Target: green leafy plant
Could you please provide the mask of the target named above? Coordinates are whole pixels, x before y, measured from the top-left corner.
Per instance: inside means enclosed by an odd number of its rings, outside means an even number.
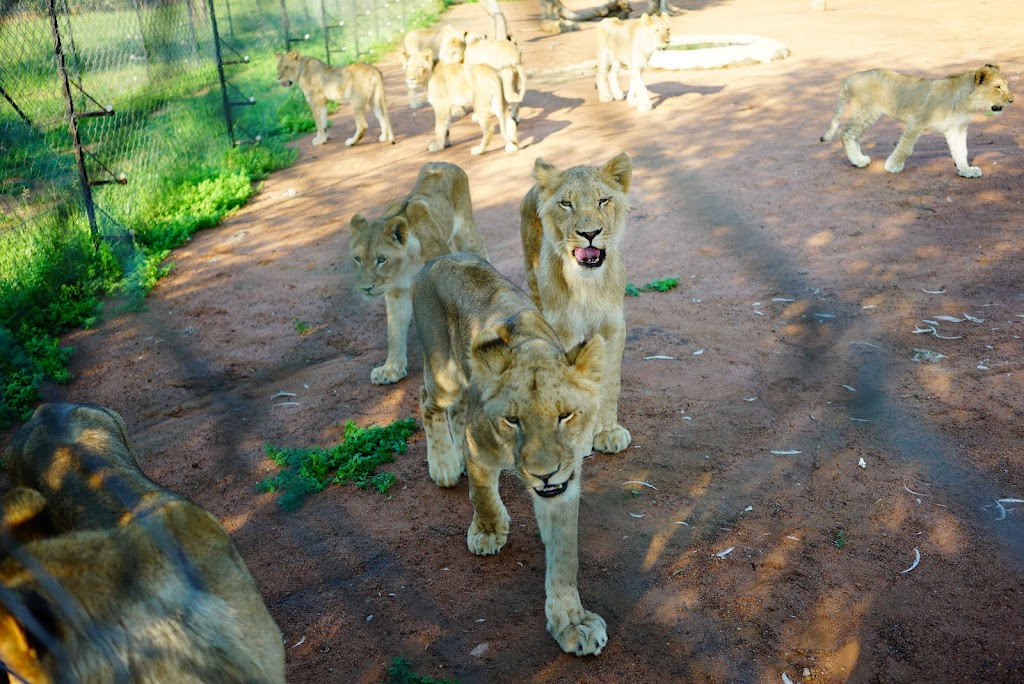
[[[457,680],[441,680],[415,673],[411,668],[408,662],[403,657],[395,657],[389,670],[390,684],[459,684]]]
[[[306,322],[296,318],[293,322],[294,329],[300,336],[304,335],[309,332],[313,328],[310,324]]]
[[[277,474],[264,480],[257,485],[257,491],[279,493],[278,503],[287,510],[295,510],[304,503],[306,496],[323,490],[331,482],[339,484],[351,482],[361,489],[372,487],[385,494],[395,481],[393,473],[377,473],[377,466],[394,461],[395,455],[406,453],[409,438],[418,427],[414,419],[398,420],[387,427],[371,426],[359,429],[352,420],[345,423],[343,441],[331,447],[289,448],[266,445],[266,454],[282,470]]]
[[[845,538],[843,530],[839,529],[837,532],[833,541],[837,548],[841,549],[845,546],[847,542]]]
[[[651,281],[638,288],[632,283],[627,283],[625,290],[626,296],[639,296],[641,292],[646,291],[666,292],[673,289],[679,285],[680,278],[665,278]]]

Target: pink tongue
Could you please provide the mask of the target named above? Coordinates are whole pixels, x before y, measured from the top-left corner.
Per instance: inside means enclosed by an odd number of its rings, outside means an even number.
[[[597,260],[600,256],[600,252],[599,248],[589,247],[583,248],[575,248],[574,254],[579,263],[587,260]]]

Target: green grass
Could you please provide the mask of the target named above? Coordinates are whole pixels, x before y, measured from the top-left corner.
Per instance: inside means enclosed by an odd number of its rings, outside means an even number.
[[[389,684],[459,684],[457,680],[439,680],[428,676],[420,675],[414,672],[408,662],[404,659],[400,657],[395,657],[389,670]]]
[[[627,283],[625,290],[627,296],[639,296],[641,292],[648,291],[666,292],[671,290],[678,286],[680,278],[665,278],[651,281],[638,288],[632,283]]]
[[[53,68],[53,43],[46,17],[27,12],[11,15],[9,28],[20,50],[16,61],[5,65],[5,87],[32,122],[31,128],[4,104],[0,113],[0,428],[27,418],[41,399],[40,387],[45,382],[65,383],[71,380],[67,365],[74,350],[59,339],[70,330],[95,325],[103,316],[102,302],[113,294],[127,299],[129,309],[141,307],[147,292],[171,270],[170,253],[198,231],[215,226],[247,202],[270,173],[294,163],[298,154],[285,143],[316,128],[299,88],[284,89],[275,81],[275,51],[280,51],[280,6],[251,0],[232,2],[230,22],[219,16],[222,35],[249,57],[248,63],[226,66],[231,100],[250,95],[256,104],[234,109],[236,140],[260,134],[261,144],[232,147],[226,134],[222,97],[214,63],[210,59],[213,34],[199,21],[193,45],[182,4],[147,7],[146,25],[160,27],[146,38],[150,64],[126,57],[140,53],[135,10],[80,12],[73,19],[83,88],[99,105],[76,93],[76,106],[94,110],[109,103],[114,115],[79,119],[80,131],[90,150],[90,173],[104,180],[109,172],[126,175],[127,183],[97,186],[92,190],[99,212],[101,233],[113,239],[95,241],[83,211],[69,133],[63,118],[64,106]],[[407,29],[437,22],[445,0],[424,0],[400,6],[391,2],[376,16],[360,15],[331,43],[342,52],[332,55],[333,64],[372,60],[386,53]],[[319,39],[296,47],[323,59],[322,28]],[[381,39],[373,44],[364,37],[371,31]]]
[[[281,469],[279,473],[257,484],[257,491],[279,493],[278,503],[286,510],[294,510],[301,506],[308,495],[322,491],[331,483],[343,484],[350,481],[361,489],[374,488],[384,494],[396,480],[392,473],[377,473],[378,466],[394,461],[395,455],[406,453],[408,440],[418,427],[414,419],[398,420],[387,427],[372,426],[359,429],[352,420],[345,423],[343,442],[330,447],[298,448],[284,448],[271,445],[266,446],[266,454]]]

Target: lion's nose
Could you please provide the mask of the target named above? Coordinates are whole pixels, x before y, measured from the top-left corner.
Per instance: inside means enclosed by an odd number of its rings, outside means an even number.
[[[592,243],[594,239],[601,231],[600,229],[596,230],[597,231],[589,232],[577,231],[577,234],[583,237]]]

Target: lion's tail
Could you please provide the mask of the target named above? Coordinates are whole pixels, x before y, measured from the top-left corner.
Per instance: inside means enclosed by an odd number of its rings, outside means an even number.
[[[844,80],[841,86],[835,107],[834,115],[829,128],[820,138],[820,142],[827,142],[831,140],[839,129],[842,113],[849,98],[848,81]]]
[[[526,73],[522,63],[514,65],[508,65],[502,68],[500,72],[505,99],[509,106],[512,118],[518,121],[519,119],[518,113],[519,107],[524,98]]]

